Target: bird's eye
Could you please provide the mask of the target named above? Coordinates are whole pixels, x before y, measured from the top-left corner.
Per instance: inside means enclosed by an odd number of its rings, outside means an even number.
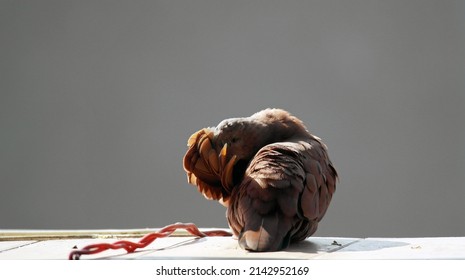
[[[231,139],[231,143],[236,143],[238,140],[238,138],[234,137]]]

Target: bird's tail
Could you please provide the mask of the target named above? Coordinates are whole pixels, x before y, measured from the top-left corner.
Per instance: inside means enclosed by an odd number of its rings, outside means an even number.
[[[279,217],[279,213],[276,212],[271,215],[262,216],[260,220],[257,216],[255,219],[249,220],[253,222],[245,225],[238,238],[240,247],[246,250],[262,252],[269,251],[275,251],[283,249],[289,246],[291,233],[289,229],[291,225],[290,221]],[[258,213],[254,214],[258,216]]]

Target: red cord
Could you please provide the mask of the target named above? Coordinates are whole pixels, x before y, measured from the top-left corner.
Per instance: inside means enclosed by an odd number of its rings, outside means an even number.
[[[93,244],[86,246],[79,250],[73,250],[69,255],[69,260],[79,260],[81,255],[95,254],[106,250],[113,249],[113,250],[120,249],[125,249],[128,253],[132,253],[137,249],[146,247],[148,245],[158,238],[166,237],[172,234],[175,230],[179,229],[183,229],[195,236],[201,237],[212,236],[231,236],[231,233],[221,230],[214,230],[201,232],[195,224],[191,223],[176,223],[167,226],[161,229],[157,232],[150,233],[146,235],[138,242],[134,242],[123,240],[118,241],[113,243],[101,243]]]

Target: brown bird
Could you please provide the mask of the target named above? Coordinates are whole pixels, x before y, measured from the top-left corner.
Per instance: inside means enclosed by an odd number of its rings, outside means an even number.
[[[196,185],[199,191],[208,199],[217,200],[227,207],[227,219],[230,227],[243,249],[254,251],[274,251],[284,249],[292,242],[302,241],[315,232],[328,207],[336,187],[337,173],[328,156],[325,144],[316,136],[311,134],[299,119],[280,109],[265,109],[249,117],[225,119],[216,126],[202,129],[193,134],[188,141],[188,149],[183,160],[189,183]]]

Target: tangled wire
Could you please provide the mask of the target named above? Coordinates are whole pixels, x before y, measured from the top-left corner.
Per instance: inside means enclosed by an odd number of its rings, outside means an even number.
[[[156,239],[170,236],[175,230],[179,229],[183,229],[194,236],[200,237],[201,238],[209,236],[232,236],[229,232],[222,230],[200,231],[196,225],[192,223],[176,223],[164,227],[157,232],[147,234],[138,241],[140,242],[133,242],[125,240],[120,240],[116,242],[112,243],[101,243],[93,244],[83,247],[82,249],[74,250],[69,254],[69,260],[79,260],[82,255],[96,254],[109,249],[115,250],[120,249],[125,249],[127,253],[131,253],[138,249],[146,247],[150,244]]]

